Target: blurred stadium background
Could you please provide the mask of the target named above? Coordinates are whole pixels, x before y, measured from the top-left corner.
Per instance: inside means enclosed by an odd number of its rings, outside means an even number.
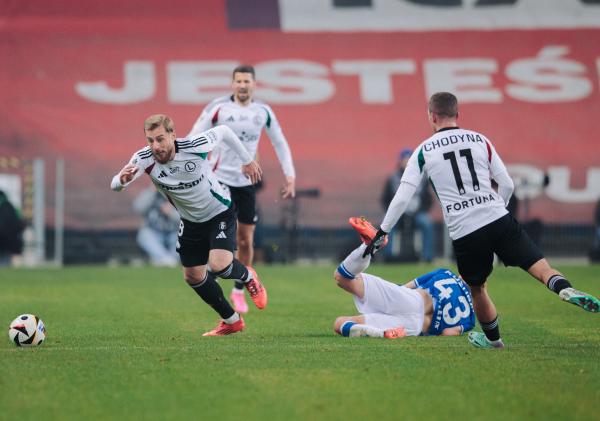
[[[415,146],[430,133],[426,118],[426,99],[439,89],[455,92],[461,103],[461,125],[485,133],[493,142],[516,180],[520,221],[531,224],[546,254],[586,259],[594,243],[594,214],[600,194],[600,163],[596,125],[600,110],[600,0],[271,0],[139,1],[107,0],[100,2],[3,0],[0,12],[0,51],[4,64],[0,71],[0,187],[22,211],[29,225],[24,263],[103,263],[141,258],[134,236],[140,220],[131,207],[134,196],[150,183],[141,181],[122,194],[111,193],[108,182],[143,142],[142,122],[148,115],[161,112],[173,116],[179,136],[185,136],[205,104],[218,95],[228,94],[232,67],[245,62],[256,66],[259,87],[256,96],[272,104],[293,151],[301,194],[294,202],[283,202],[277,197],[283,175],[267,138],[261,142],[260,159],[265,171],[265,187],[259,195],[261,214],[260,244],[270,262],[337,257],[354,237],[344,221],[357,213],[377,222],[384,215],[379,200],[385,177],[392,171],[400,149]],[[435,205],[431,215],[437,223],[437,256],[444,256],[442,215]]]

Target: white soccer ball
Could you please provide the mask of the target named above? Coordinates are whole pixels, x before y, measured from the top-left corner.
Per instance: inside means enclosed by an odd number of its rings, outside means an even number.
[[[24,314],[19,316],[14,320],[11,323],[9,327],[9,338],[18,346],[36,346],[42,344],[46,336],[46,330],[43,321],[38,317],[32,314]]]

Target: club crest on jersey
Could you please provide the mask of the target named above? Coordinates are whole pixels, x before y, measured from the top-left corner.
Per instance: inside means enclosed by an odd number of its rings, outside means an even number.
[[[194,162],[190,161],[189,161],[187,162],[186,162],[184,167],[187,172],[192,172],[196,169],[196,165]]]
[[[263,122],[262,117],[258,115],[255,115],[253,119],[253,123],[257,126],[261,126]]]

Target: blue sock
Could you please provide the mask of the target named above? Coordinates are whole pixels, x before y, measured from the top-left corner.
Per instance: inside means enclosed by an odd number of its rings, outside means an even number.
[[[338,267],[337,270],[338,273],[343,277],[347,279],[351,280],[355,278],[355,275],[348,271],[342,262]]]
[[[340,331],[342,336],[349,337],[350,335],[350,330],[352,326],[356,324],[357,323],[350,321],[346,321],[341,327]]]

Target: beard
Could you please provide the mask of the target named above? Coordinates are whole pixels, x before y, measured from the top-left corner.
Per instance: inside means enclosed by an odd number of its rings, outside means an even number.
[[[152,152],[153,155],[156,161],[160,163],[160,164],[164,164],[168,162],[171,154],[167,151],[160,151],[156,152]]]

